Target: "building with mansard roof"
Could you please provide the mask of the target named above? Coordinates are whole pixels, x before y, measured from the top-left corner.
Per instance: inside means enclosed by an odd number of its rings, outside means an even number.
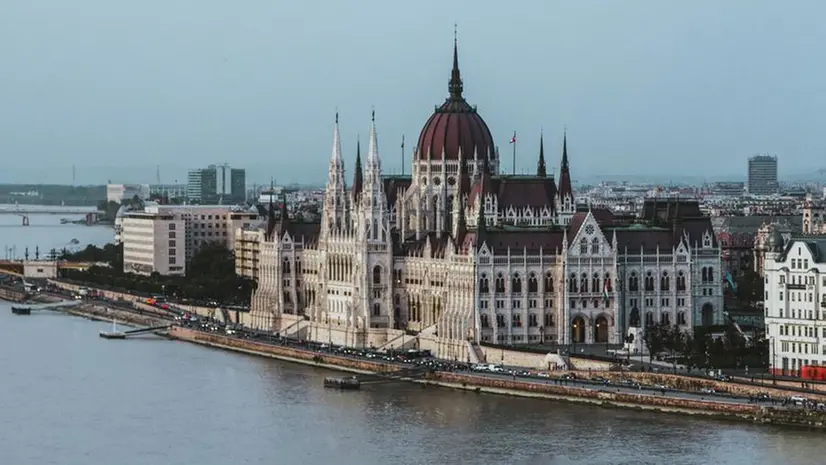
[[[285,208],[277,221],[273,213],[263,230],[237,234],[250,252],[240,269],[258,279],[248,325],[290,336],[356,347],[429,349],[446,358],[481,362],[484,356],[479,343],[521,344],[621,343],[629,329],[663,321],[690,330],[694,325],[722,323],[721,253],[708,218],[702,215],[697,202],[652,199],[647,202],[641,217],[633,221],[621,220],[605,209],[578,209],[570,174],[567,134],[563,139],[559,179],[548,173],[542,136],[535,175],[502,175],[499,154],[491,132],[476,108],[465,100],[456,44],[446,100],[425,123],[412,154],[412,176],[383,175],[374,113],[371,124],[366,159],[362,162],[361,147],[357,145],[352,182],[348,186],[337,115],[321,222],[308,224],[290,218]]]

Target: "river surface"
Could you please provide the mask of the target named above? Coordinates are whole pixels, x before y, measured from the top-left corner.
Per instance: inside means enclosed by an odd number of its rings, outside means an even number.
[[[826,456],[824,433],[723,422],[681,416],[627,411],[464,392],[399,383],[365,386],[361,391],[345,392],[324,389],[321,382],[331,371],[216,350],[150,336],[123,341],[99,339],[97,332],[112,325],[45,311],[26,316],[11,315],[8,303],[0,303],[0,451],[3,463],[19,465],[109,465],[196,464],[200,465],[273,464],[331,465],[464,464],[574,464],[597,465],[643,464],[822,465]],[[96,228],[53,228],[39,240],[53,244],[76,238],[82,243],[96,243],[101,236]],[[31,228],[0,228],[3,241],[30,241]]]

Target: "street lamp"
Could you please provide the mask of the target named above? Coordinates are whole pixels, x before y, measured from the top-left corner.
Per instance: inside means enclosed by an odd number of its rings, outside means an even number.
[[[573,327],[572,338],[573,349],[572,349],[574,354],[576,354],[576,344],[578,336],[578,332],[579,324],[577,320],[575,320],[572,326]]]
[[[544,326],[540,326],[539,328],[540,338],[540,345],[544,345],[544,330],[545,332]]]

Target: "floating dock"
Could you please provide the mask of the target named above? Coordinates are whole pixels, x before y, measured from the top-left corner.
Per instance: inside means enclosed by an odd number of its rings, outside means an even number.
[[[343,390],[356,390],[360,389],[361,383],[356,376],[343,378],[331,377],[325,378],[324,383],[325,388],[331,388]]]
[[[110,339],[126,339],[127,335],[126,333],[118,331],[100,331],[99,335],[101,338]]]
[[[127,331],[117,331],[114,327],[114,323],[112,331],[100,331],[99,337],[107,339],[125,339],[130,336],[134,336],[169,329],[172,325],[166,325],[135,329]]]

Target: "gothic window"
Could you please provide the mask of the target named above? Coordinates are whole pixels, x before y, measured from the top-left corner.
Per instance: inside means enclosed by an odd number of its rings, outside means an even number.
[[[528,292],[531,293],[537,293],[538,291],[538,281],[536,277],[535,273],[531,272],[529,275],[528,284]]]
[[[594,237],[592,240],[591,249],[591,253],[594,254],[598,254],[600,251],[600,244],[598,238]]]
[[[645,291],[654,291],[654,278],[651,271],[646,272],[645,281]]]
[[[517,273],[513,276],[512,280],[512,284],[511,289],[512,293],[520,293],[522,292],[522,288],[521,284],[522,284],[520,275]]]
[[[554,315],[551,313],[546,313],[544,317],[544,326],[548,327],[552,327],[555,326]]]
[[[635,292],[639,290],[639,279],[636,273],[637,272],[632,272],[629,278],[628,290],[631,291],[635,291]]]
[[[645,313],[645,327],[649,327],[654,325],[654,317],[653,312],[649,311]]]
[[[481,278],[479,283],[480,293],[489,293],[489,281],[486,275],[487,274],[482,274]]]
[[[517,327],[517,328],[522,326],[521,317],[521,315],[515,312],[512,316],[512,327]]]
[[[577,292],[578,290],[577,282],[577,278],[575,273],[571,273],[569,277],[568,284],[568,291],[571,292]]]
[[[288,258],[284,258],[283,263],[282,270],[284,274],[290,274],[291,272],[291,264]]]
[[[552,272],[548,271],[545,275],[544,282],[544,291],[547,293],[553,292],[554,287],[553,284],[553,279]]]
[[[686,285],[685,276],[683,272],[684,271],[679,271],[677,277],[677,290],[680,291],[685,291],[686,289]]]
[[[612,287],[612,283],[610,275],[611,274],[606,272],[604,276],[604,289],[609,292],[613,291]]]
[[[531,313],[530,315],[529,313],[529,320],[528,325],[531,327],[537,327],[538,325],[537,315],[535,313]]]
[[[670,314],[668,313],[663,313],[660,315],[661,323],[664,325],[669,325],[670,327]]]
[[[714,282],[713,267],[708,267],[707,272],[707,276],[709,284]]]
[[[661,291],[669,291],[670,289],[670,278],[667,272],[664,271],[662,275],[661,280],[660,287]]]
[[[707,267],[703,267],[701,271],[702,277],[701,279],[703,283],[705,283],[709,281],[708,276],[708,269]]]
[[[487,314],[483,314],[481,315],[480,316],[481,324],[482,328],[486,328],[490,327],[490,325],[489,318]]]
[[[372,315],[375,316],[380,316],[381,314],[381,304],[379,303],[374,303],[373,306],[373,310]]]
[[[600,282],[599,273],[594,273],[592,279],[592,292],[599,292],[600,288]]]
[[[502,274],[503,273],[498,273],[495,283],[495,292],[500,293],[504,293],[505,291],[505,280]]]
[[[580,242],[580,254],[587,254],[588,250],[588,245],[587,240],[586,238],[582,238]]]
[[[686,316],[685,312],[678,312],[677,317],[677,324],[680,325],[685,325],[687,324],[686,320]]]
[[[373,284],[377,285],[381,284],[381,276],[382,270],[380,265],[376,265],[373,269]]]
[[[506,323],[505,316],[501,314],[497,314],[496,317],[497,323],[497,327],[501,328],[506,326]]]
[[[581,275],[580,282],[580,292],[585,293],[589,292],[588,291],[588,277],[586,273],[582,273]]]

